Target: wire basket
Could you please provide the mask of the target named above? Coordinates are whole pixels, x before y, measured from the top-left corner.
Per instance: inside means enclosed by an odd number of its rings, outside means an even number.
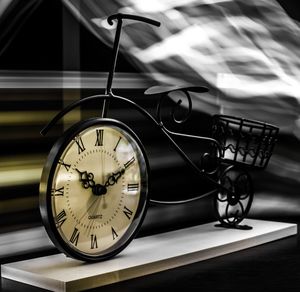
[[[221,147],[221,160],[233,164],[240,164],[250,166],[256,168],[260,168],[264,169],[267,165],[272,154],[278,136],[279,128],[275,126],[257,121],[224,115],[215,115],[213,118],[213,128],[212,130],[213,138],[219,142]]]

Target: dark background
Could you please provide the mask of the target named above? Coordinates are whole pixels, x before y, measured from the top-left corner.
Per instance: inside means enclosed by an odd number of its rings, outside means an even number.
[[[80,47],[76,48],[80,53],[80,63],[76,66],[77,60],[68,68],[64,68],[63,61],[63,13],[69,13],[60,0],[53,0],[51,1],[42,1],[38,4],[36,9],[29,15],[23,25],[19,27],[16,25],[12,28],[6,39],[10,39],[11,43],[0,56],[0,70],[53,70],[57,71],[62,70],[75,70],[108,72],[111,50],[101,42],[80,23],[78,27],[80,36]],[[138,72],[135,68],[128,63],[124,57],[120,56],[118,63],[117,71],[126,72]],[[11,20],[19,7],[15,7],[7,17],[7,23]],[[6,28],[8,27],[6,22],[2,21],[1,26]],[[15,36],[14,29],[18,27],[18,31]]]
[[[0,74],[10,74],[17,71],[20,77],[27,72],[37,72],[44,71],[46,75],[52,72],[72,71],[89,72],[107,72],[110,65],[111,49],[101,42],[73,17],[59,0],[45,1],[32,1],[37,7],[30,12],[25,11],[20,17],[22,25],[12,23],[11,19],[18,16],[19,7],[15,6],[3,16],[0,25],[1,31],[6,32],[0,35],[1,52],[0,57]],[[159,135],[149,138],[146,134],[143,138],[149,155],[154,181],[152,194],[156,199],[167,195],[173,199],[189,196],[201,188],[207,189],[205,183],[199,181],[163,139]],[[37,152],[45,156],[56,139],[63,131],[60,125],[50,137],[40,138],[39,131],[44,125],[39,123],[29,127],[25,124],[19,125],[6,125],[1,131],[2,158],[12,157],[16,154],[33,154]],[[13,112],[40,111],[47,109],[58,111],[63,107],[62,95],[66,94],[59,89],[51,90],[10,89],[12,90],[1,90],[1,109]],[[156,215],[148,216],[144,225],[144,233],[163,230],[211,220],[213,216],[210,198],[197,203],[180,207],[161,207],[169,216],[162,222],[158,220]],[[41,224],[38,208],[38,184],[19,187],[6,187],[1,190],[1,200],[21,197],[32,196],[34,211],[28,210],[23,214],[13,212],[2,215],[2,230],[16,229],[28,222],[28,226]],[[253,173],[258,192],[269,192],[275,189],[286,193],[286,198],[291,206],[297,201],[294,182],[278,178],[267,172],[262,175]],[[210,117],[204,113],[195,112],[187,126],[188,131],[193,134],[210,135],[211,122]],[[281,220],[286,219],[297,220],[299,214],[295,208],[287,208],[281,213],[277,207],[268,210],[256,208],[251,215]],[[130,97],[134,94],[137,98],[152,114],[155,110],[156,102],[155,98],[147,98],[142,95],[145,88],[136,90],[124,89],[117,89],[116,93]],[[276,150],[286,153],[296,153],[300,142],[293,136],[283,135]],[[300,20],[300,12],[295,1],[280,0],[280,4],[285,8],[288,14],[296,20]],[[120,54],[117,65],[117,71],[129,73],[139,73],[138,69],[129,63],[124,55]],[[161,163],[157,164],[158,158],[171,153],[176,166],[170,168],[167,164]],[[82,97],[98,93],[97,89],[83,89],[67,93]],[[136,120],[140,120],[141,116],[135,115],[130,116],[125,115],[125,122],[134,127]],[[189,181],[188,188],[183,180],[177,180],[177,184],[172,183],[182,172],[186,175],[185,179]],[[148,124],[143,124],[142,131],[137,129],[143,137],[143,132],[154,132]],[[193,155],[201,145],[196,145],[190,149]],[[117,107],[113,115],[118,118],[121,109]],[[190,145],[189,141],[182,141],[184,147]],[[89,116],[84,111],[82,116]],[[73,43],[79,45],[74,48]],[[172,208],[176,211],[174,216]]]
[[[107,72],[110,65],[111,49],[101,42],[73,17],[59,0],[45,1],[36,0],[37,6],[31,13],[25,11],[21,17],[22,25],[12,24],[10,20],[17,16],[19,9],[18,5],[3,16],[0,25],[1,31],[5,32],[0,37],[1,50],[0,59],[0,74],[12,74],[10,72],[35,72],[45,71],[47,75],[53,72],[71,71],[90,72]],[[183,172],[185,166],[174,152],[175,167],[169,168],[161,162],[159,168],[156,162],[162,153],[173,153],[167,142],[162,140],[159,135],[152,138],[145,137],[154,177],[153,195],[158,197],[166,195],[176,198],[199,189],[196,178],[189,171]],[[2,158],[9,157],[22,153],[27,154],[38,152],[46,154],[61,131],[61,127],[50,137],[41,139],[39,132],[43,124],[36,124],[30,127],[23,125],[7,125],[1,131]],[[2,110],[25,112],[29,110],[38,111],[48,109],[56,111],[63,107],[62,96],[62,90],[15,90],[1,90],[1,97],[0,102]],[[195,207],[188,206],[183,208],[177,217],[174,227],[184,226],[187,221],[194,224],[213,218],[212,209],[206,207],[210,204],[209,199],[205,199]],[[266,173],[262,175],[253,173],[258,190],[270,191],[274,186],[287,194],[287,199],[292,198],[291,205],[296,201],[295,192],[296,185],[291,181],[282,181],[273,174]],[[23,187],[5,188],[1,190],[1,199],[24,197],[29,194],[36,197],[34,212],[28,211],[23,217],[31,224],[41,224],[37,206],[38,184]],[[210,129],[210,116],[199,112],[193,115],[187,127],[189,131],[208,136]],[[299,213],[293,209],[291,213],[288,208],[283,212],[270,208],[270,212],[263,212],[258,208],[252,215],[270,217],[280,220],[287,218],[297,220]],[[299,143],[295,137],[286,135],[281,137],[278,147],[278,151],[296,153]],[[288,14],[296,20],[300,20],[300,12],[295,1],[280,0],[280,4],[285,8]],[[125,57],[120,54],[116,71],[131,73],[138,73],[138,69],[132,66]],[[155,99],[148,99],[143,96],[143,89],[134,90],[134,96],[151,112],[155,111]],[[1,226],[6,231],[10,221],[13,229],[18,227],[18,218],[24,218],[17,213],[5,214]],[[171,183],[179,173],[186,173],[186,179],[191,182],[189,190],[182,182],[181,187]],[[156,231],[163,225],[154,215],[144,225],[156,222],[153,226]],[[85,89],[75,93],[80,97],[100,92],[94,89]],[[133,90],[127,89],[117,89],[116,93],[131,97]],[[126,123],[134,125],[138,116],[125,117]],[[143,125],[144,132],[153,130],[147,125]],[[73,49],[69,51],[65,39],[70,42]],[[202,125],[196,129],[192,127],[200,120]],[[170,216],[170,220],[163,221],[171,223],[175,216]],[[66,26],[70,31],[63,29],[63,20]],[[77,42],[78,46],[74,48],[71,42]],[[183,141],[183,145],[188,146],[189,142]],[[201,218],[196,220],[198,214],[202,214]],[[205,189],[205,185],[201,181],[200,185]],[[77,31],[73,34],[74,26]],[[48,102],[39,102],[46,99]],[[116,116],[118,119],[118,108]],[[73,94],[71,89],[69,94]],[[161,143],[165,143],[163,147]]]
[[[63,29],[63,19],[72,19],[76,22],[59,0],[40,1],[36,9],[25,18],[22,27],[12,26],[7,34],[0,35],[0,45],[9,44],[0,54],[0,74],[4,76],[9,72],[36,71],[59,72],[63,71],[100,72],[107,72],[110,64],[111,49],[102,43],[81,24],[76,27],[79,31],[79,45],[73,53],[74,61],[66,59],[64,38],[69,36]],[[131,282],[121,283],[106,289],[111,292],[115,289],[129,290],[152,289],[156,287],[176,287],[183,290],[190,281],[190,288],[198,291],[202,287],[208,291],[261,291],[269,287],[274,291],[278,290],[297,291],[299,287],[296,281],[299,271],[294,269],[299,263],[299,255],[296,250],[299,246],[298,238],[293,238],[279,244],[272,243],[267,251],[263,247],[213,260],[208,263],[202,263],[148,277]],[[153,173],[154,180],[152,195],[159,198],[167,194],[173,198],[188,196],[195,190],[206,187],[194,177],[163,138],[157,135],[155,139],[144,137]],[[296,208],[299,201],[297,196],[298,186],[291,180],[281,180],[272,173],[252,173],[258,193],[271,192],[275,189],[281,196],[273,196],[264,208],[259,208],[257,202],[249,217],[299,223],[300,211]],[[211,198],[206,198],[197,202],[180,206],[152,206],[147,215],[139,236],[147,235],[211,221],[214,219]],[[57,128],[52,136],[42,139],[38,134],[43,124],[29,127],[25,125],[9,125],[1,129],[1,141],[2,157],[12,157],[17,153],[29,154],[38,151],[45,155],[62,131],[61,125]],[[13,210],[9,213],[0,214],[0,234],[16,230],[42,226],[38,208],[38,184],[1,188],[0,203],[12,198],[23,198],[30,195],[35,199],[31,209],[23,211]],[[62,108],[62,89],[49,90],[12,89],[10,90],[0,90],[0,104],[2,110],[12,111],[43,110],[47,109],[58,110]],[[299,144],[295,137],[281,135],[277,151],[297,153]],[[155,100],[144,99],[143,90],[117,89],[116,93],[130,97],[133,93],[152,113],[155,109]],[[1,258],[1,263],[58,252],[48,248],[41,251],[24,250],[22,254]],[[300,12],[297,1],[281,0],[279,2],[290,16],[297,20],[300,20]],[[201,120],[202,127],[197,129],[198,133],[207,135],[210,127],[210,117],[204,113],[195,113],[190,122]],[[128,62],[125,56],[120,54],[116,71],[138,73],[138,69]],[[175,167],[169,168],[167,164],[156,162],[170,152],[174,156]],[[184,173],[191,184],[188,190],[181,183],[173,184],[175,178]],[[1,31],[9,26],[7,24],[17,11],[17,7],[0,22]],[[75,93],[83,96],[97,93],[96,89],[85,89]],[[134,127],[136,116],[125,117],[125,122]],[[280,275],[288,275],[287,280],[295,285],[288,285]],[[148,125],[144,125],[149,133],[153,130]],[[258,202],[266,197],[258,196]],[[196,131],[193,127],[189,127],[190,132]],[[216,278],[220,283],[216,289]],[[286,273],[285,268],[290,269],[290,273]],[[117,118],[120,110],[117,106]],[[277,272],[278,278],[273,278]],[[258,280],[264,283],[260,286]],[[195,274],[195,270],[202,271]],[[193,154],[196,149],[191,149]],[[46,98],[47,103],[42,102]],[[189,144],[183,141],[183,145]],[[259,274],[263,275],[260,279]]]

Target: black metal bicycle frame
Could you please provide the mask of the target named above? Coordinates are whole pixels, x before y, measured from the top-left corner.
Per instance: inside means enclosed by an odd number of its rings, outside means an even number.
[[[115,95],[112,91],[112,86],[119,49],[119,45],[123,19],[128,19],[140,21],[156,26],[160,26],[160,23],[151,19],[139,16],[118,13],[110,16],[107,21],[111,25],[113,24],[113,20],[117,20],[117,25],[113,47],[113,59],[111,68],[109,72],[106,87],[105,94],[86,97],[70,104],[57,114],[40,132],[42,135],[46,135],[47,133],[62,117],[75,108],[85,103],[97,100],[103,101],[102,114],[102,118],[106,117],[108,112],[110,101],[116,101],[123,102],[133,107],[148,119],[164,134],[171,143],[171,144],[178,153],[200,177],[210,182],[210,183],[217,188],[209,192],[187,200],[177,201],[167,201],[149,200],[153,203],[164,204],[179,204],[194,201],[215,193],[220,190],[224,191],[231,195],[232,191],[222,185],[209,176],[205,171],[200,169],[188,156],[175,141],[173,137],[177,136],[206,141],[214,144],[218,152],[220,158],[221,148],[217,140],[207,137],[191,135],[170,131],[164,125],[160,113],[161,106],[166,95],[162,95],[157,107],[157,119],[154,118],[149,112],[139,105],[129,99]],[[189,103],[189,111],[192,111],[192,106],[191,99],[188,93],[185,92]],[[182,102],[179,100],[177,104],[178,105]]]

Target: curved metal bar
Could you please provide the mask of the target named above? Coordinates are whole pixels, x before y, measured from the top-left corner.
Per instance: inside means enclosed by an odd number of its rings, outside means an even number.
[[[245,210],[243,204],[240,202],[242,201],[238,201],[239,206],[240,204],[241,210],[241,215],[242,217],[245,213]]]
[[[137,20],[135,21],[145,22],[145,23],[159,27],[161,23],[158,21],[148,18],[140,16],[128,14],[118,13],[116,14],[111,15],[107,18],[107,22],[111,25],[113,24],[113,20],[117,19],[118,21],[124,19]]]
[[[206,141],[213,143],[217,146],[219,153],[221,153],[221,148],[222,150],[220,143],[216,140],[212,138],[201,136],[190,135],[176,132],[170,130],[164,125],[161,112],[162,105],[164,101],[168,96],[169,91],[165,94],[162,94],[158,104],[156,113],[157,119],[161,127],[167,132],[172,135],[185,137],[203,140]],[[171,113],[172,118],[175,123],[183,123],[187,121],[191,114],[192,110],[192,100],[187,90],[181,88],[179,89],[173,90],[172,92],[176,91],[180,91],[184,92],[186,97],[187,97],[188,103],[188,111],[187,115],[183,118],[179,120],[175,118],[175,112],[178,107],[182,102],[180,98],[172,110],[172,115]]]
[[[145,109],[129,99],[111,94],[106,94],[102,95],[98,95],[90,96],[80,100],[74,102],[70,104],[55,116],[40,132],[42,135],[46,135],[48,132],[62,117],[75,108],[83,104],[88,102],[97,100],[101,100],[106,101],[109,97],[110,101],[117,100],[126,103],[130,105],[137,110],[151,121],[153,122],[155,126],[159,128],[162,132],[169,140],[175,149],[178,153],[192,168],[199,176],[208,181],[217,188],[227,191],[228,193],[232,192],[217,182],[212,178],[206,175],[206,173],[198,168],[197,166],[184,152],[172,138],[170,134],[167,129],[165,129],[163,125],[159,122],[148,112]],[[196,136],[191,136],[187,135],[187,137],[191,137],[200,138]],[[204,197],[207,194],[203,194]]]
[[[178,108],[182,102],[180,98],[172,109],[171,114],[172,121],[178,124],[185,123],[189,118],[192,112],[192,100],[189,91],[193,91],[193,87],[191,88],[187,87],[185,88],[175,88],[171,91],[163,92],[162,91],[160,99],[158,103],[156,113],[157,119],[162,129],[167,133],[172,136],[184,137],[188,138],[201,140],[206,142],[211,143],[216,147],[217,151],[217,159],[221,159],[222,147],[220,143],[216,140],[212,138],[201,136],[192,135],[175,132],[170,130],[164,125],[162,115],[162,106],[164,101],[168,96],[169,92],[182,91],[185,95],[188,102],[188,109],[186,114],[183,118],[179,119],[175,118],[175,113]],[[215,169],[209,172],[209,174],[213,174],[217,172],[218,168],[218,163]]]
[[[213,190],[199,196],[194,197],[189,199],[176,201],[165,201],[150,199],[150,201],[152,204],[163,205],[175,205],[179,204],[193,202],[202,199],[207,196],[215,194],[218,190],[216,189]]]
[[[188,102],[188,111],[185,117],[181,119],[177,119],[175,115],[176,115],[176,110],[179,108],[182,101],[180,98],[174,107],[173,106],[172,113],[172,117],[173,121],[179,124],[184,123],[189,119],[192,113],[192,101],[189,93],[188,92],[188,91],[183,90],[184,93],[187,98]],[[162,120],[161,117],[160,115],[160,120]]]
[[[98,98],[102,100],[105,100],[111,97],[111,94],[105,94],[103,95],[98,95],[92,96],[76,101],[72,103],[67,106],[54,117],[40,132],[41,135],[45,136],[54,125],[69,112],[82,104],[94,99]]]

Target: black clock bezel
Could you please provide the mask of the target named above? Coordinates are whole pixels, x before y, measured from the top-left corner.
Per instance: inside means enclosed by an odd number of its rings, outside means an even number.
[[[148,160],[144,146],[136,134],[126,125],[120,121],[112,119],[102,118],[91,118],[77,123],[70,127],[56,142],[53,146],[49,154],[43,169],[40,184],[40,214],[47,233],[50,238],[58,250],[73,258],[87,262],[92,262],[105,260],[110,258],[121,252],[134,238],[142,225],[148,207],[149,199],[149,181],[150,169]],[[53,216],[52,210],[51,195],[52,183],[58,162],[66,147],[74,137],[86,129],[95,125],[104,126],[111,126],[115,128],[119,128],[122,132],[124,134],[135,142],[139,149],[138,160],[144,162],[141,180],[141,186],[140,197],[136,213],[130,225],[122,237],[117,242],[117,243],[108,249],[103,254],[93,255],[89,255],[76,249],[72,249],[70,245],[65,242],[56,227]]]

